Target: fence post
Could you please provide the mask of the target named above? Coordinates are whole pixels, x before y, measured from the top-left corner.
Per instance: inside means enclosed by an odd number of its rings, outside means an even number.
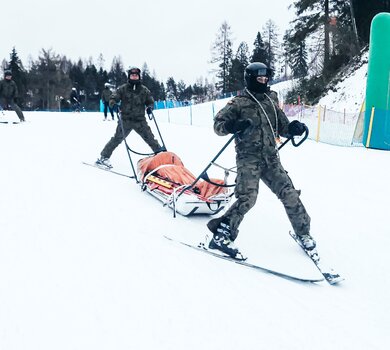
[[[375,107],[372,107],[370,119],[369,124],[368,136],[367,137],[366,148],[369,148],[370,144],[370,142],[372,130],[373,121],[375,112]]]
[[[320,136],[320,132],[321,116],[321,107],[322,106],[318,105],[318,110],[317,131],[316,142],[319,142]]]
[[[191,127],[193,124],[193,120],[192,109],[192,105],[190,105],[190,123]]]

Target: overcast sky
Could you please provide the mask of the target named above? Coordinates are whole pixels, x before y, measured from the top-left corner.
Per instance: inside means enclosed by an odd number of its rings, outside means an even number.
[[[251,51],[256,36],[268,19],[272,19],[279,28],[280,39],[294,16],[294,10],[287,8],[294,0],[196,0],[192,1],[178,0],[93,0],[15,0],[3,9],[0,25],[1,31],[0,60],[9,60],[9,54],[14,46],[24,65],[28,67],[28,58],[37,59],[42,48],[50,49],[75,61],[79,58],[87,59],[91,56],[95,64],[101,52],[105,60],[105,68],[109,70],[114,56],[120,56],[125,68],[135,65],[141,67],[145,61],[152,73],[155,72],[157,79],[165,82],[168,77],[173,76],[176,81],[183,80],[188,84],[192,84],[200,77],[212,79],[209,71],[214,67],[209,62],[211,58],[211,47],[222,23],[226,21],[231,27],[234,53],[241,41],[247,42]]]

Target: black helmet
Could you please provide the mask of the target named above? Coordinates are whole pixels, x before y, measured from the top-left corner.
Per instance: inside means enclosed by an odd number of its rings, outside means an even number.
[[[128,74],[128,79],[130,79],[130,75],[133,74],[137,74],[139,77],[138,81],[139,80],[141,80],[141,70],[137,67],[130,67],[127,72]]]
[[[11,70],[7,69],[4,71],[4,77],[8,76],[12,76],[12,74]]]
[[[244,74],[245,86],[250,90],[256,92],[265,92],[267,88],[267,83],[263,84],[257,81],[257,77],[261,76],[265,76],[269,79],[272,74],[272,69],[268,68],[264,63],[258,62],[253,62],[248,65],[245,69]]]

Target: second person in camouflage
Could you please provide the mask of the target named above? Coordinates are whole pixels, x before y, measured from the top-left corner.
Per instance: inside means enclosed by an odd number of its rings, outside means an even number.
[[[229,101],[225,107],[216,114],[214,121],[214,129],[217,135],[223,136],[232,133],[237,133],[236,141],[236,153],[237,175],[235,191],[236,201],[223,216],[210,220],[207,225],[213,236],[209,244],[209,249],[217,249],[234,258],[243,259],[242,255],[233,243],[238,234],[238,228],[245,215],[255,204],[258,196],[259,180],[263,181],[282,202],[295,232],[300,237],[303,244],[309,249],[313,249],[316,245],[310,234],[310,218],[299,197],[301,192],[295,189],[291,180],[281,164],[277,150],[276,139],[279,135],[286,137],[303,134],[306,129],[305,125],[296,120],[290,123],[286,116],[278,106],[276,93],[269,90],[267,83],[271,72],[264,63],[254,62],[246,67],[244,75],[246,87],[242,95],[236,97]]]
[[[141,72],[139,68],[130,68],[128,72],[128,82],[118,88],[116,92],[111,95],[110,100],[111,109],[116,103],[121,102],[120,108],[121,110],[121,118],[123,127],[122,131],[121,121],[119,119],[115,134],[105,146],[101,153],[101,157],[96,162],[96,164],[105,166],[111,168],[112,166],[109,159],[115,149],[129,134],[134,129],[150,147],[155,154],[166,150],[164,147],[160,146],[158,142],[154,137],[145,117],[145,107],[148,114],[152,114],[154,100],[148,88],[141,84]]]

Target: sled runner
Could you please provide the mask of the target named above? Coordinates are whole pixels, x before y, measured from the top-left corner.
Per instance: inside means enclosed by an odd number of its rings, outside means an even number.
[[[216,179],[205,179],[196,178],[189,170],[185,168],[180,158],[174,152],[161,152],[156,155],[140,159],[137,164],[137,168],[138,176],[141,182],[142,189],[163,202],[163,204],[169,206],[173,211],[185,216],[196,214],[207,214],[211,215],[216,214],[222,210],[229,202],[232,194],[226,184],[226,180]]]

